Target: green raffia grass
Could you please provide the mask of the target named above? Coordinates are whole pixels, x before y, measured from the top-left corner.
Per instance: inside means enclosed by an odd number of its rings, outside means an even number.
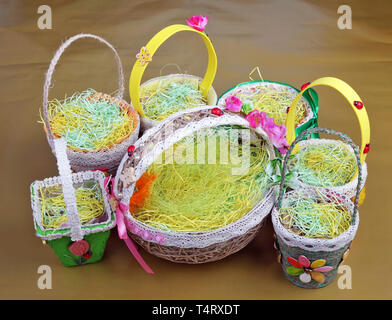
[[[300,150],[291,161],[290,166],[290,170],[298,173],[299,179],[308,185],[326,187],[341,186],[350,182],[356,173],[357,169],[356,159],[352,151],[344,143],[338,143],[336,144],[331,144],[309,145],[300,149]]]
[[[297,194],[286,201],[284,201],[282,207],[279,212],[279,217],[283,226],[291,232],[298,235],[313,238],[334,238],[348,230],[351,225],[352,217],[349,211],[343,206],[341,206],[337,200],[332,202],[325,199],[317,200]]]
[[[95,151],[111,147],[125,139],[130,134],[134,131],[135,119],[136,113],[129,113],[123,102],[115,98],[99,93],[92,89],[88,89],[80,93],[76,93],[70,97],[61,100],[53,100],[48,103],[48,114],[52,131],[57,136],[65,138],[68,146],[78,150]]]
[[[206,101],[203,97],[199,88],[199,79],[185,78],[180,76],[178,77],[170,77],[170,78],[153,81],[140,88],[141,102],[146,115],[149,119],[160,121],[177,112],[186,109],[205,105]]]

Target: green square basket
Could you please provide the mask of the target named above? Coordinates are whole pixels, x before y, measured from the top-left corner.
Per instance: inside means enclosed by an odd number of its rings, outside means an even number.
[[[31,197],[35,230],[38,237],[44,240],[55,252],[64,266],[74,266],[97,262],[102,259],[111,230],[115,225],[115,219],[114,215],[111,211],[109,201],[105,189],[105,175],[100,171],[88,171],[75,173],[71,173],[70,165],[66,156],[66,144],[64,139],[55,139],[55,149],[60,176],[45,179],[41,181],[36,181],[31,184]],[[62,224],[59,228],[53,229],[44,228],[42,221],[42,209],[39,197],[47,188],[53,186],[61,186],[64,196],[64,201],[66,205],[67,222]],[[81,187],[90,187],[95,184],[97,185],[101,194],[104,204],[103,213],[96,218],[82,225],[76,204],[75,189]]]

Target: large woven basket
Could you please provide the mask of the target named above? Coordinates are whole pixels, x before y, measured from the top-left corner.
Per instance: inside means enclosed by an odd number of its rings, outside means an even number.
[[[102,259],[105,249],[107,240],[110,234],[110,230],[115,226],[115,218],[111,211],[107,195],[105,191],[104,183],[105,175],[99,171],[89,171],[74,173],[72,174],[66,154],[66,143],[64,138],[54,140],[55,150],[60,176],[46,179],[42,181],[36,181],[31,184],[31,199],[33,212],[34,224],[37,236],[46,241],[47,244],[51,246],[62,263],[66,266],[74,266],[97,262]],[[64,199],[66,206],[66,213],[68,217],[68,222],[64,225],[56,229],[48,229],[43,226],[42,221],[42,212],[40,200],[38,198],[41,192],[45,192],[45,188],[53,186],[61,186],[64,194]],[[77,210],[75,194],[75,188],[82,186],[87,186],[92,183],[98,183],[104,202],[104,210],[100,216],[86,224],[82,225]],[[85,250],[77,253],[69,247],[78,246]]]
[[[142,132],[158,124],[159,121],[148,118],[146,115],[140,100],[140,88],[149,84],[171,78],[176,79],[196,79],[199,83],[199,88],[208,105],[215,105],[217,100],[217,95],[212,85],[216,73],[217,65],[217,57],[213,46],[208,36],[204,33],[187,26],[178,24],[169,26],[163,29],[159,32],[141,49],[144,53],[140,52],[131,72],[129,83],[130,96],[133,107],[139,112],[141,119],[141,128]],[[195,32],[202,37],[208,52],[208,63],[207,70],[203,79],[194,75],[184,74],[174,74],[153,78],[142,84],[141,81],[144,71],[158,48],[171,36],[182,31],[188,31]]]
[[[226,104],[225,100],[229,97],[237,94],[245,90],[250,92],[250,97],[253,90],[258,87],[265,87],[273,90],[278,93],[283,90],[288,90],[292,95],[293,99],[297,96],[300,91],[294,87],[285,83],[278,82],[265,80],[253,80],[238,84],[228,90],[220,96],[218,100],[217,105],[224,108]],[[311,90],[306,91],[300,101],[301,104],[306,111],[306,115],[304,119],[296,126],[295,131],[297,135],[303,131],[309,128],[318,127],[318,95],[314,90],[310,89]],[[289,105],[286,106],[289,108]]]
[[[116,172],[118,166],[129,145],[138,139],[140,122],[137,112],[123,99],[124,87],[123,71],[121,61],[116,50],[112,45],[102,38],[98,36],[90,34],[79,34],[70,38],[59,47],[51,61],[45,79],[43,97],[43,110],[44,128],[49,144],[54,154],[54,144],[53,140],[59,137],[54,134],[50,125],[50,120],[48,116],[48,102],[49,90],[51,86],[52,76],[59,59],[67,47],[77,40],[83,38],[90,38],[95,39],[109,47],[114,54],[118,69],[118,79],[119,89],[117,95],[113,97],[122,108],[126,108],[128,112],[136,121],[133,125],[133,129],[122,141],[111,147],[94,151],[78,150],[69,146],[67,148],[67,153],[71,166],[74,171],[82,171],[91,170],[99,168],[104,168],[112,174]],[[105,97],[111,98],[108,94]]]
[[[261,227],[265,218],[269,214],[274,202],[276,188],[270,188],[265,193],[263,199],[258,202],[250,212],[238,220],[221,228],[210,231],[196,232],[183,232],[165,231],[143,223],[134,218],[132,214],[128,211],[126,215],[128,228],[131,237],[145,249],[156,256],[175,262],[193,264],[204,263],[218,260],[236,252],[248,244],[254,237],[256,233]],[[125,156],[120,165],[115,179],[114,190],[116,197],[123,205],[127,206],[135,188],[135,183],[159,155],[186,136],[190,136],[199,130],[224,125],[231,125],[238,126],[248,129],[265,140],[271,160],[275,156],[273,148],[266,133],[260,128],[252,129],[247,120],[237,114],[229,112],[219,113],[220,109],[211,106],[189,109],[168,117],[159,124],[149,130],[135,143],[133,152],[129,156]],[[129,172],[134,172],[135,177],[129,182]]]
[[[327,286],[335,279],[339,265],[344,261],[348,254],[351,243],[355,236],[357,231],[359,222],[358,203],[361,183],[361,179],[359,178],[357,182],[354,203],[347,196],[331,191],[315,192],[315,189],[301,187],[296,190],[284,193],[285,178],[285,174],[287,170],[289,157],[296,144],[308,135],[317,132],[337,135],[352,147],[357,160],[359,176],[361,177],[362,168],[358,148],[351,140],[348,136],[332,130],[320,128],[313,128],[302,132],[296,139],[290,147],[285,157],[283,165],[283,172],[279,195],[276,206],[272,209],[272,219],[277,241],[274,246],[279,252],[279,258],[286,278],[295,285],[306,288],[319,288]],[[324,198],[330,198],[332,203],[337,200],[339,201],[338,205],[346,208],[352,213],[352,223],[348,230],[336,237],[331,239],[315,238],[306,237],[294,234],[285,228],[282,224],[279,218],[279,210],[284,202],[286,206],[299,194],[317,200],[321,200],[320,195]],[[312,275],[313,272],[322,272],[323,282],[315,281]],[[288,274],[287,267],[294,267],[301,270],[298,275]],[[322,271],[316,267],[328,266],[329,270]]]
[[[363,190],[367,176],[367,166],[365,162],[366,157],[369,150],[370,142],[370,128],[368,116],[365,107],[357,93],[346,83],[339,79],[331,77],[325,77],[314,81],[301,91],[293,101],[290,107],[286,122],[287,132],[287,139],[289,144],[293,142],[297,133],[294,128],[294,123],[296,108],[298,103],[305,92],[312,87],[320,85],[324,85],[334,88],[342,94],[350,104],[356,115],[360,125],[361,133],[361,145],[360,158],[362,166],[362,172],[360,189]],[[356,189],[358,182],[358,174],[349,182],[340,186],[333,186],[329,187],[319,186],[312,187],[312,188],[316,188],[323,193],[332,191],[333,192],[344,195],[350,198],[354,197],[356,193]],[[300,141],[294,150],[294,154],[300,150],[312,145],[323,145],[327,144],[334,145],[339,144],[344,146],[345,141],[340,141],[329,139],[307,139],[309,140]],[[311,187],[304,182],[299,178],[299,186],[303,188]],[[365,194],[364,192],[361,196],[362,202],[365,196]],[[351,151],[350,146],[346,144],[345,147]]]

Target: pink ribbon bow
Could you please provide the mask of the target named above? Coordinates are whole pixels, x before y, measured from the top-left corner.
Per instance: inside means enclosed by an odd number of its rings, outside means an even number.
[[[139,253],[137,248],[133,241],[129,238],[126,226],[128,222],[124,215],[129,208],[115,198],[113,191],[114,180],[110,177],[106,177],[104,183],[106,191],[110,199],[114,199],[117,203],[115,212],[115,216],[119,238],[123,240],[134,257],[140,265],[146,272],[150,274],[154,274],[153,270],[146,263]],[[108,188],[111,183],[111,189]]]

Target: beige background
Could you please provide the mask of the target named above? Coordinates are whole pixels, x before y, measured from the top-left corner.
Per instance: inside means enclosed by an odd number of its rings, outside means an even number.
[[[0,1],[0,83],[1,111],[0,140],[1,146],[0,165],[1,171],[0,298],[46,299],[67,298],[103,298],[128,299],[173,298],[272,299],[391,299],[392,260],[390,247],[392,218],[390,184],[392,147],[390,138],[392,61],[392,5],[390,1],[306,1],[294,0],[280,1],[50,1],[53,12],[53,30],[39,30],[37,26],[37,8],[44,1]],[[353,270],[353,290],[339,290],[336,281],[327,288],[312,291],[295,287],[285,280],[272,247],[272,229],[270,222],[247,248],[228,258],[216,263],[195,266],[177,265],[141,252],[156,274],[152,276],[145,274],[113,231],[103,262],[78,268],[64,268],[49,247],[44,247],[34,234],[30,204],[29,185],[34,180],[56,175],[55,159],[51,154],[41,126],[38,122],[44,75],[54,52],[64,39],[80,32],[89,32],[103,36],[117,48],[123,61],[127,81],[137,51],[161,28],[174,23],[183,23],[185,18],[197,14],[210,15],[207,31],[215,46],[219,61],[218,71],[214,86],[219,94],[238,82],[248,81],[248,73],[255,66],[260,66],[265,79],[280,81],[297,86],[322,76],[336,76],[346,81],[356,89],[365,103],[371,120],[372,136],[371,151],[368,158],[369,175],[367,183],[367,200],[360,210],[360,227],[347,263]],[[80,41],[66,52],[56,72],[51,97],[58,97],[91,87],[109,93],[116,89],[115,63],[110,51],[92,40]],[[161,66],[174,61],[186,72],[202,75],[206,64],[206,55],[203,43],[197,35],[175,35],[156,55],[145,74],[144,80],[159,75]],[[320,88],[320,125],[346,132],[359,142],[359,127],[353,113],[343,98],[329,88]],[[353,30],[340,31],[337,27],[337,7],[342,4],[350,4],[353,12]],[[51,265],[53,272],[53,290],[37,289],[37,267],[43,264]]]

